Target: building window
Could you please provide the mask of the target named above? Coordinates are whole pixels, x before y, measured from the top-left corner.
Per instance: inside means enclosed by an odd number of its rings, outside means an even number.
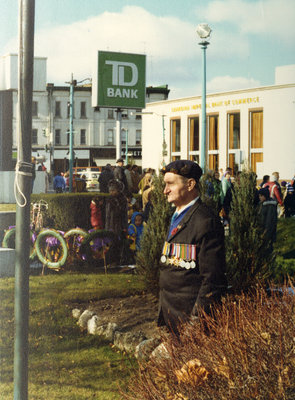
[[[208,125],[208,133],[209,137],[208,146],[208,152],[209,158],[208,162],[209,166],[209,169],[213,170],[217,170],[219,167],[219,116],[217,115],[210,115],[208,119],[209,124]]]
[[[56,129],[55,132],[55,145],[60,145],[61,143],[61,131],[60,129]]]
[[[241,156],[240,145],[240,113],[232,113],[228,115],[228,165],[235,173],[239,168],[241,163],[240,154]]]
[[[181,120],[179,119],[174,119],[176,120],[171,120],[171,152],[172,160],[180,159],[180,154],[176,154],[179,153],[180,153],[181,148],[180,145],[180,138],[181,124]]]
[[[61,117],[61,103],[60,101],[56,101],[55,104],[55,117]]]
[[[38,103],[37,101],[33,101],[32,104],[32,117],[38,117]]]
[[[81,129],[80,132],[80,143],[81,145],[85,145],[86,143],[86,129]]]
[[[255,172],[257,171],[257,163],[263,162],[263,111],[251,111],[250,114],[250,161],[252,170]]]
[[[32,145],[37,145],[38,143],[38,130],[36,129],[32,129]]]
[[[136,120],[142,120],[142,115],[138,114],[136,116]]]
[[[123,111],[122,114],[122,119],[126,119],[124,120],[128,119],[128,111],[126,110],[127,111]]]
[[[136,130],[136,145],[141,145],[141,130]]]
[[[114,145],[114,133],[112,129],[108,129],[107,134],[107,145]]]
[[[122,145],[126,145],[126,136],[127,138],[126,130],[122,130],[121,133],[121,143]]]
[[[114,110],[112,109],[108,109],[108,119],[114,119]]]
[[[81,118],[86,118],[86,101],[85,103],[84,101],[80,103],[80,114]]]
[[[199,117],[192,117],[190,118],[189,119],[189,127],[188,125],[189,133],[189,142],[188,140],[189,146],[189,159],[193,161],[197,161],[198,163],[199,157],[199,146],[200,136],[199,121]]]
[[[69,146],[70,142],[70,131],[67,131],[67,146]],[[72,138],[72,144],[74,147],[74,132],[71,134],[73,135]]]

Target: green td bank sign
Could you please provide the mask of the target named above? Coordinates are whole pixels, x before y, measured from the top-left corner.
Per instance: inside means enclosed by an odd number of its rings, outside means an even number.
[[[93,98],[92,105],[100,107],[109,107],[138,109],[145,108],[146,88],[146,56],[137,54],[119,53],[116,52],[98,51],[97,68],[97,81],[93,80]]]

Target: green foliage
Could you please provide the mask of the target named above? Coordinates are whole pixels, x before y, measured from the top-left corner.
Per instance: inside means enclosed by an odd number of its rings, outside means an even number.
[[[200,193],[201,200],[210,208],[217,214],[219,214],[221,207],[221,199],[220,201],[221,193],[221,183],[215,179],[214,178],[211,173],[205,173],[201,178],[199,183]]]
[[[80,308],[82,304],[88,304],[94,301],[115,297],[125,297],[143,292],[143,285],[141,279],[135,275],[127,275],[117,274],[101,275],[97,274],[65,274],[38,276],[30,276],[29,367],[29,398],[36,400],[43,399],[58,400],[62,399],[73,400],[103,399],[108,400],[121,400],[119,388],[124,387],[128,378],[135,367],[135,360],[113,350],[108,342],[98,336],[89,335],[82,332],[71,315],[72,308]],[[1,278],[0,283],[0,353],[1,357],[0,368],[0,399],[13,399],[13,354],[14,332],[14,278]]]
[[[268,243],[265,242],[259,222],[258,213],[258,207],[255,203],[256,183],[256,176],[253,172],[244,170],[241,174],[239,181],[235,182],[232,192],[232,198],[230,216],[230,233],[226,241],[227,274],[228,280],[234,291],[245,291],[259,283],[266,282],[270,278],[273,259],[273,255]]]
[[[145,227],[141,241],[141,249],[136,256],[136,263],[140,274],[143,275],[146,289],[156,295],[158,294],[159,288],[159,265],[163,244],[165,240],[172,213],[173,213],[171,205],[167,201],[163,191],[165,186],[162,174],[158,176],[156,176],[153,181],[154,188],[152,192],[152,202],[153,208],[151,212],[147,223]]]
[[[277,231],[277,239],[274,246],[276,257],[275,263],[272,272],[272,280],[277,283],[283,283],[288,277],[295,278],[295,238],[294,234],[295,230],[295,218],[281,218],[278,220]]]

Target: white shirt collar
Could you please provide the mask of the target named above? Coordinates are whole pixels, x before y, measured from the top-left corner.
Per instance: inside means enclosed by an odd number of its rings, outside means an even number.
[[[180,214],[189,207],[190,207],[195,204],[195,203],[199,198],[199,196],[196,197],[196,198],[191,201],[191,202],[186,205],[182,207],[177,211],[176,209],[175,213],[177,213],[179,215]]]

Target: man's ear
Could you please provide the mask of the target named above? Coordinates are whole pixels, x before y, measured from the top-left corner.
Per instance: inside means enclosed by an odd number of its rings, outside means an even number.
[[[187,182],[188,191],[189,191],[193,190],[196,186],[196,182],[193,178],[189,178]]]

